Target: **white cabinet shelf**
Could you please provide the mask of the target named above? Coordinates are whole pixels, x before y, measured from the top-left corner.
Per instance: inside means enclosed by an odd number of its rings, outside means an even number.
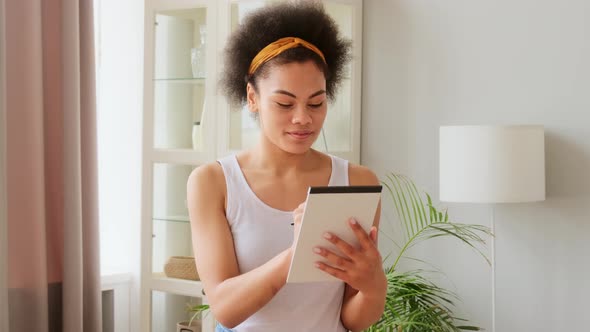
[[[164,273],[153,273],[151,280],[151,289],[163,292],[173,293],[173,294],[189,296],[194,297],[200,297],[204,296],[202,284],[200,281],[196,281],[173,278],[166,277]]]
[[[172,222],[189,223],[189,217],[187,216],[157,216],[153,218],[153,220],[158,221]]]

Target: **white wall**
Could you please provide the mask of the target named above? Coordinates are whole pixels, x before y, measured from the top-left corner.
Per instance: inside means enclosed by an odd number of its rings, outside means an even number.
[[[546,0],[366,0],[364,4],[363,109],[362,162],[382,176],[389,170],[408,174],[423,188],[438,198],[438,129],[439,125],[470,124],[541,124],[546,127],[546,154],[547,200],[541,203],[496,206],[497,315],[495,331],[587,331],[589,326],[590,268],[586,256],[590,249],[590,146],[590,2],[583,0],[550,1]],[[457,291],[463,300],[459,312],[476,324],[491,331],[491,270],[479,256],[449,239],[424,243],[414,253],[442,268],[451,281],[443,282]],[[460,204],[446,205],[456,221],[489,225],[490,211],[488,206]]]

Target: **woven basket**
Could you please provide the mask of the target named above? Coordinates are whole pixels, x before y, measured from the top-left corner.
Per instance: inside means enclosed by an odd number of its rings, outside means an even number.
[[[167,277],[191,280],[199,280],[194,257],[182,256],[173,256],[169,258],[164,266],[164,272]]]

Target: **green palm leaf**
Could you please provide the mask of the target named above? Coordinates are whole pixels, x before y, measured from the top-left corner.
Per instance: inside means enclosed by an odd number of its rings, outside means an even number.
[[[440,237],[446,237],[455,238],[480,254],[490,264],[489,260],[481,248],[485,243],[485,237],[491,235],[489,228],[479,225],[474,225],[451,222],[447,210],[442,211],[434,206],[431,196],[427,193],[421,193],[411,179],[401,175],[390,173],[382,183],[391,198],[392,204],[404,230],[405,242],[392,265],[385,269],[388,285],[385,310],[380,320],[365,331],[370,332],[467,331],[476,331],[481,329],[475,326],[465,325],[466,320],[455,316],[452,311],[454,304],[458,299],[457,295],[428,281],[423,275],[427,271],[417,270],[401,273],[396,270],[397,265],[402,258],[411,259],[405,256],[407,250],[417,244],[428,239]]]
[[[456,321],[466,321],[453,315],[451,309],[457,299],[456,295],[442,288],[427,280],[420,274],[426,271],[417,270],[403,273],[392,272],[387,274],[388,286],[385,312],[378,322],[365,331],[370,332],[403,331],[409,332],[424,331],[446,331],[479,330],[476,326],[461,325],[456,326]]]
[[[450,222],[447,210],[439,211],[433,204],[431,196],[427,193],[423,193],[426,198],[426,203],[422,200],[421,195],[413,181],[402,175],[391,173],[386,176],[386,181],[382,181],[383,186],[387,189],[393,203],[396,213],[400,220],[405,231],[406,237],[405,245],[401,247],[398,257],[388,271],[389,272],[394,271],[400,260],[408,249],[426,239],[443,236],[447,236],[454,237],[475,250],[490,264],[490,261],[480,247],[486,244],[483,235],[492,235],[488,228],[480,225],[475,225],[456,223]]]
[[[189,326],[192,324],[193,320],[203,313],[208,311],[210,308],[210,306],[206,304],[195,305],[187,304],[187,309],[186,307],[187,312],[193,313],[190,319],[188,324]]]

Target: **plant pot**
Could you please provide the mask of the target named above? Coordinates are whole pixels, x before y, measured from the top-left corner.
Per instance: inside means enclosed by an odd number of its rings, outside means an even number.
[[[185,321],[177,323],[177,332],[201,332],[201,321],[199,320],[193,320],[190,326],[188,325],[189,321]]]

